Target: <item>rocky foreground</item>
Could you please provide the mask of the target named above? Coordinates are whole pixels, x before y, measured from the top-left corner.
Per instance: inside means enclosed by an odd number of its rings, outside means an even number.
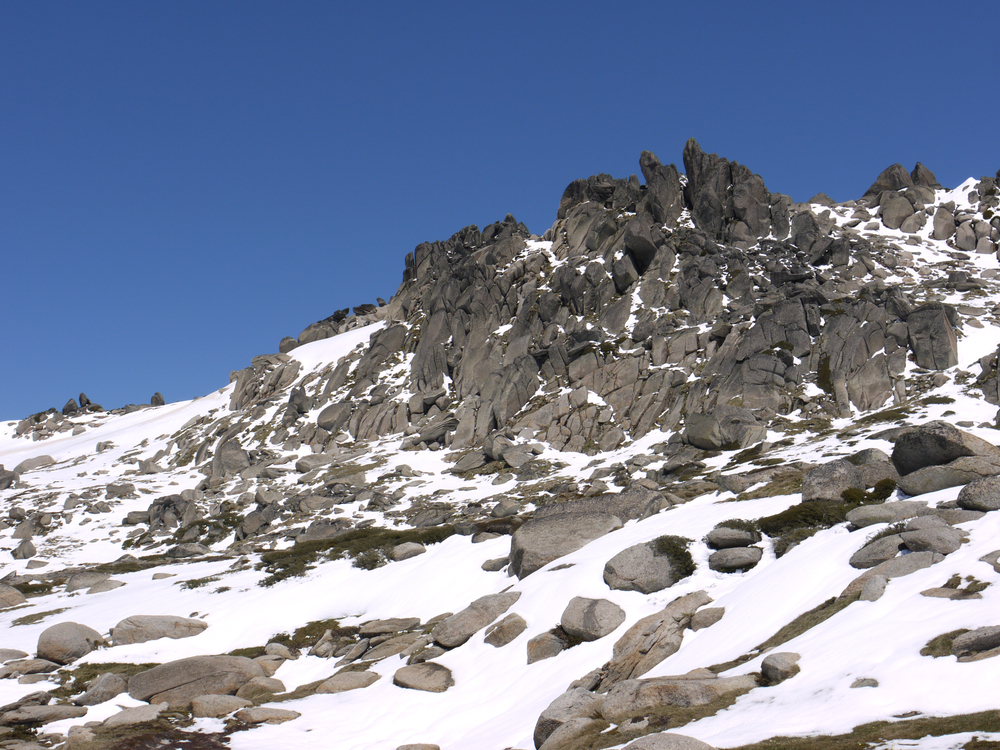
[[[693,748],[742,746],[776,736],[843,735],[833,746],[859,745],[859,724],[889,720],[864,742],[929,734],[952,736],[950,748],[1000,738],[1000,714],[993,695],[1000,636],[995,584],[1000,572],[1000,457],[997,445],[1000,200],[996,179],[985,177],[946,191],[924,166],[887,168],[859,200],[837,204],[820,194],[804,205],[771,191],[747,167],[704,153],[692,139],[683,150],[684,174],[645,151],[639,160],[644,181],[597,175],[568,186],[551,229],[538,237],[513,218],[418,247],[406,257],[403,284],[389,301],[339,311],[230,375],[229,385],[199,400],[105,410],[85,397],[0,428],[0,545],[6,550],[0,586],[0,747],[133,748],[145,747],[534,748]]]

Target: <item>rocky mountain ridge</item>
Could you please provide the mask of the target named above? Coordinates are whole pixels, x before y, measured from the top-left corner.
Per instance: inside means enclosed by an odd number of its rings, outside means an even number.
[[[724,715],[759,718],[797,673],[800,654],[775,650],[892,593],[903,575],[926,581],[917,597],[990,604],[996,564],[993,532],[1000,458],[986,404],[998,405],[997,347],[1000,219],[997,179],[984,177],[945,191],[926,167],[889,167],[859,200],[837,205],[821,194],[804,205],[771,191],[746,167],[705,152],[691,139],[683,151],[684,174],[643,151],[642,181],[598,175],[567,186],[553,226],[539,237],[510,216],[482,230],[473,226],[407,254],[402,285],[388,302],[337,311],[231,375],[229,387],[195,402],[106,411],[92,405],[9,423],[0,442],[3,543],[13,556],[1,592],[20,648],[3,669],[12,703],[0,710],[0,725],[42,727],[40,737],[10,741],[95,749],[120,740],[114,713],[71,734],[72,720],[108,710],[127,688],[142,731],[198,733],[221,746],[254,747],[261,723],[288,721],[287,744],[325,695],[346,693],[344,710],[359,711],[367,694],[400,701],[399,690],[440,693],[446,715],[485,695],[473,664],[500,658],[506,680],[538,682],[527,698],[476,721],[507,723],[495,744],[461,723],[442,731],[442,747],[545,747],[670,747],[686,741],[659,730],[681,726],[721,747],[741,744]],[[182,617],[176,609],[194,589],[223,582],[201,605],[224,610],[239,598],[321,591],[325,577],[386,592],[377,603],[353,592],[342,601],[266,617],[249,634],[221,615]],[[758,618],[738,594],[787,575],[792,557],[826,583],[773,604],[777,626],[799,624],[780,639],[779,627],[743,625],[743,641],[707,646],[728,618]],[[451,565],[472,570],[469,585],[443,593],[430,580],[411,585],[425,595],[409,612],[393,609],[407,565],[446,579]],[[970,636],[949,636],[957,667],[995,652],[987,609],[967,609]],[[345,729],[342,747],[384,747],[389,736],[432,741],[427,723],[408,714],[391,733]],[[128,611],[130,595],[152,571],[186,579],[146,611]],[[105,631],[62,620],[84,589],[108,606],[85,606]],[[94,704],[76,674],[88,663],[108,665],[95,681],[119,691]],[[53,682],[51,696],[16,698],[16,685]],[[835,548],[844,553],[835,571],[813,556]],[[855,530],[885,524],[885,535],[861,543]],[[142,654],[162,666],[139,671],[127,666]],[[855,708],[856,723],[889,715]],[[190,690],[175,675],[204,674]],[[189,654],[173,641],[205,645]],[[959,566],[946,580],[932,570]]]

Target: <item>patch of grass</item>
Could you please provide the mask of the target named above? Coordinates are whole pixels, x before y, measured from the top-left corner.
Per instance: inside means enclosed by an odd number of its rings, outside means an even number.
[[[795,530],[804,528],[819,529],[828,528],[845,521],[847,512],[855,506],[846,502],[836,503],[820,501],[796,504],[776,514],[757,519],[757,527],[765,534],[771,537],[778,537]]]
[[[840,598],[831,598],[814,608],[802,614],[780,629],[773,635],[750,652],[732,661],[714,665],[709,667],[712,672],[720,673],[751,660],[761,653],[775,648],[795,638],[832,617],[857,600],[861,593],[852,596]]]
[[[855,420],[851,427],[852,430],[858,427],[883,422],[896,422],[903,421],[913,414],[913,407],[906,405],[868,414]]]
[[[880,539],[886,538],[900,533],[904,531],[906,527],[906,521],[902,521],[890,525],[879,531],[869,535],[866,540],[865,544],[867,545]]]
[[[695,572],[696,566],[688,549],[692,540],[687,538],[673,535],[664,535],[656,538],[650,542],[654,556],[665,556],[669,560],[672,570],[676,571],[679,579],[687,577]]]
[[[817,526],[810,528],[798,528],[782,535],[773,541],[773,547],[776,557],[780,558],[798,544],[816,534],[820,530]]]
[[[339,620],[334,619],[313,621],[296,629],[292,634],[280,633],[276,634],[270,638],[270,642],[280,643],[292,649],[302,649],[311,648],[322,637],[326,630],[330,630],[333,638],[353,638],[359,633],[359,628],[354,626],[341,626]]]
[[[740,493],[735,500],[741,501],[801,493],[803,473],[799,471],[790,471],[775,476],[765,484],[758,488]]]
[[[923,405],[942,405],[955,403],[955,399],[947,396],[929,396],[919,400]]]
[[[388,562],[385,552],[381,549],[374,548],[362,551],[353,558],[353,567],[366,570],[373,570],[384,565]]]
[[[189,590],[196,589],[220,580],[221,576],[216,575],[202,578],[192,579],[184,581],[179,584],[181,589]]]
[[[730,750],[844,750],[870,747],[896,740],[916,740],[928,736],[941,736],[969,732],[994,733],[1000,731],[1000,710],[992,710],[983,712],[942,717],[922,717],[898,721],[881,721],[857,726],[848,734],[801,737],[776,737],[757,743],[741,746]]]
[[[24,583],[14,584],[13,587],[26,597],[31,597],[44,595],[50,593],[54,585],[53,582],[46,581],[37,583]]]
[[[302,576],[322,560],[331,560],[346,556],[356,559],[370,550],[379,550],[383,555],[394,546],[406,542],[415,542],[425,545],[439,543],[456,533],[452,524],[427,528],[415,529],[389,529],[378,527],[351,530],[331,539],[311,541],[295,545],[289,549],[269,551],[261,555],[261,562],[256,566],[256,570],[266,570],[269,575],[262,579],[259,585],[267,587],[291,577]]]
[[[955,638],[969,631],[966,629],[958,629],[937,636],[929,641],[920,651],[921,656],[929,656],[935,658],[947,657],[953,655],[952,647]]]
[[[12,626],[22,626],[35,624],[50,616],[59,614],[68,610],[68,608],[59,608],[55,609],[23,616],[12,621]]]

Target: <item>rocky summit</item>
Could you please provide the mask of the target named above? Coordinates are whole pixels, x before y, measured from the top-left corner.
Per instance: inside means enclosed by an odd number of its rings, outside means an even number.
[[[900,741],[930,748],[988,747],[1000,740],[996,679],[1000,653],[1000,260],[1000,173],[944,189],[927,167],[891,165],[855,200],[837,203],[821,193],[805,204],[768,189],[762,177],[689,141],[681,154],[683,170],[643,151],[637,177],[592,176],[572,182],[553,206],[555,224],[536,235],[513,217],[418,246],[402,262],[402,284],[390,300],[339,309],[230,374],[228,385],[193,402],[169,403],[157,392],[148,404],[106,410],[82,394],[62,407],[0,425],[0,748],[89,750],[150,747],[498,750],[736,748],[783,736],[781,747],[853,747]]]

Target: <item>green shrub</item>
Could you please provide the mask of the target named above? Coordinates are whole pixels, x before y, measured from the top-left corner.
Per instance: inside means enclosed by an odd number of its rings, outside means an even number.
[[[761,532],[771,537],[777,537],[794,530],[805,528],[813,528],[818,529],[831,527],[846,520],[846,514],[853,506],[847,502],[837,503],[820,501],[816,502],[799,503],[779,513],[758,519],[757,525]]]
[[[869,544],[878,540],[898,534],[905,531],[906,523],[904,520],[890,525],[881,530],[870,535],[864,544]]]
[[[387,559],[385,553],[380,549],[374,548],[365,550],[354,556],[352,565],[354,567],[366,570],[372,570],[387,564]]]
[[[695,571],[696,567],[688,548],[692,540],[687,538],[673,535],[665,535],[652,540],[651,544],[654,556],[664,556],[668,558],[672,569],[676,572],[679,578],[689,577]]]
[[[777,558],[781,557],[801,542],[817,533],[820,529],[815,527],[795,529],[782,535],[774,540],[773,546],[775,554]]]
[[[869,496],[873,502],[882,502],[888,499],[895,491],[897,487],[896,481],[890,478],[886,478],[877,482],[870,492]]]

